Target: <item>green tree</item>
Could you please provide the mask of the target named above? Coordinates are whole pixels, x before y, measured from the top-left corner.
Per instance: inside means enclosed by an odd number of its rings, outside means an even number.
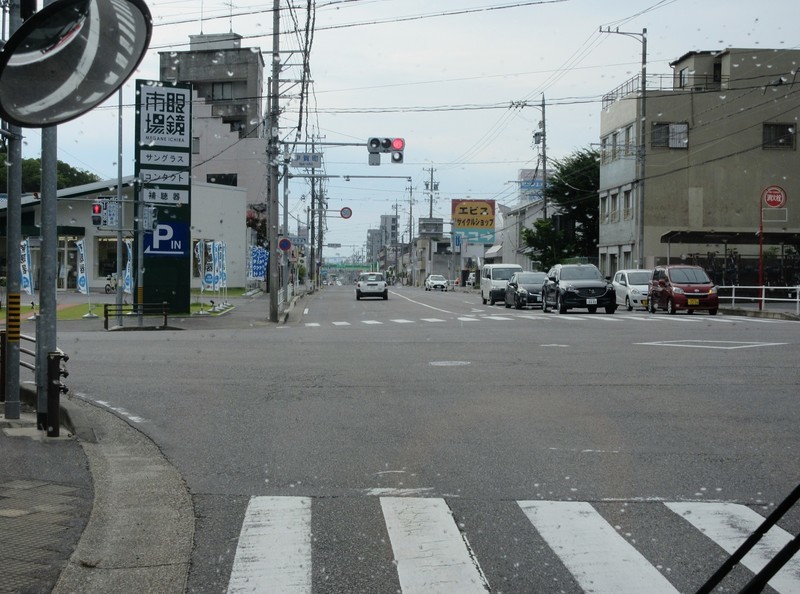
[[[551,215],[555,215],[558,225],[551,219],[546,224],[536,224],[533,229],[526,230],[523,237],[529,247],[535,248],[531,257],[542,261],[542,267],[546,267],[570,257],[597,257],[599,234],[598,190],[599,186],[599,152],[592,149],[582,149],[562,160],[555,162],[555,172],[549,176],[545,194]]]
[[[92,183],[100,180],[99,176],[83,170],[76,169],[61,161],[57,161],[57,189],[72,187]],[[41,192],[41,159],[22,159],[22,193]],[[7,191],[7,152],[0,152],[0,191]]]
[[[539,268],[545,272],[553,266],[573,254],[575,248],[564,231],[557,230],[552,219],[539,219],[534,222],[534,229],[523,229],[522,236],[528,247],[533,248],[532,259],[539,261]]]

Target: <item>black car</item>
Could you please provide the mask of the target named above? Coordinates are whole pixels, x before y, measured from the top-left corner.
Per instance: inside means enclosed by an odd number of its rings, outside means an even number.
[[[543,311],[547,312],[551,306],[560,313],[564,313],[573,308],[586,308],[591,313],[595,313],[599,307],[604,308],[607,314],[613,314],[616,309],[615,291],[609,277],[604,277],[596,266],[589,264],[559,264],[551,268],[542,289]]]
[[[507,284],[505,298],[505,307],[509,308],[513,305],[516,309],[520,309],[524,307],[535,305],[541,306],[542,302],[541,299],[542,287],[548,276],[543,272],[517,272],[511,278]]]

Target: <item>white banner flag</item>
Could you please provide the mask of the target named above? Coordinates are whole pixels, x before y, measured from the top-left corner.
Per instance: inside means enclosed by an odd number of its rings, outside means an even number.
[[[77,254],[77,287],[80,293],[84,294],[88,294],[88,281],[86,271],[85,244],[85,240],[83,239],[76,242]]]
[[[124,278],[123,289],[124,293],[128,294],[132,294],[132,264],[133,260],[132,255],[132,241],[124,241],[127,249],[127,261],[125,269]]]
[[[20,275],[21,289],[23,290],[29,295],[33,295],[33,281],[30,263],[30,247],[27,239],[20,243]]]

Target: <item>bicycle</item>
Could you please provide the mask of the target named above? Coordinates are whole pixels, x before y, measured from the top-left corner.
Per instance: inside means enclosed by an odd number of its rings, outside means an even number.
[[[117,287],[117,280],[116,275],[111,275],[111,274],[107,276],[107,282],[105,285],[105,294],[109,294],[116,291]]]

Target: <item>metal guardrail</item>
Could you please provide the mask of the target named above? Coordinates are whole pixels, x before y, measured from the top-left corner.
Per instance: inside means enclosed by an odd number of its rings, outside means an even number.
[[[733,306],[744,304],[757,304],[760,309],[768,309],[769,304],[778,305],[785,309],[794,305],[795,314],[800,316],[800,286],[750,286],[734,285],[726,286],[717,286],[720,303],[726,302]]]
[[[122,318],[133,316],[140,320],[144,317],[158,317],[162,319],[162,324],[160,327],[164,328],[168,327],[169,302],[164,302],[159,304],[124,304],[120,305],[114,304],[104,304],[104,329],[109,331],[109,318]]]
[[[60,395],[68,392],[67,386],[60,379],[69,375],[68,371],[61,366],[61,361],[65,362],[70,359],[60,348],[55,351],[47,353],[47,357],[45,373],[46,411],[37,411],[37,420],[39,427],[46,430],[48,437],[58,437],[60,433]],[[5,375],[7,356],[7,332],[4,328],[0,333],[0,402],[6,402],[6,382]],[[20,346],[19,351],[20,355],[26,355],[32,359],[19,360],[20,367],[30,370],[37,380],[37,390],[38,392],[40,378],[36,370],[37,352],[35,348],[31,349]],[[20,342],[36,344],[35,337],[20,334]]]

